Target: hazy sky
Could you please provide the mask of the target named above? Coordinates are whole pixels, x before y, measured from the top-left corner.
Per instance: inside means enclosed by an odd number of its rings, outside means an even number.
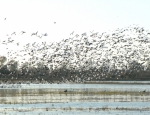
[[[37,31],[40,33],[48,33],[48,37],[44,38],[50,41],[57,41],[68,37],[72,31],[79,34],[93,30],[96,32],[102,32],[110,30],[129,26],[133,24],[139,24],[137,25],[147,28],[145,29],[150,29],[150,17],[149,13],[150,9],[149,4],[150,6],[150,0],[0,0],[0,37],[4,36],[4,35],[13,33],[14,31],[18,33],[21,31],[25,31],[29,34]],[[30,41],[31,39],[29,36],[25,41]],[[56,22],[56,24],[53,23]]]

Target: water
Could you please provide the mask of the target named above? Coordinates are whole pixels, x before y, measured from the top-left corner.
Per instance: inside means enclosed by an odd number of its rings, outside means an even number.
[[[112,89],[116,88],[116,89],[120,88],[123,89],[121,88],[131,89],[135,89],[137,88],[142,89],[146,89],[150,87],[150,85],[147,85],[147,84],[143,86],[143,84],[24,84],[18,85],[19,84],[15,85],[13,85],[19,88],[20,85],[22,89],[23,88],[26,89],[31,88],[29,89],[34,88],[57,88],[61,89],[68,88],[77,88],[75,89],[80,88],[80,89],[89,88],[97,88],[95,89],[100,88],[105,88]],[[9,86],[13,86],[10,84],[1,84],[0,86],[5,86],[7,88],[12,88]]]
[[[16,88],[12,88],[8,87],[2,88],[0,90],[4,90],[3,93],[6,89],[7,94],[8,94],[10,90],[18,91],[27,90],[30,94],[32,89],[34,93],[34,95],[20,94],[13,97],[2,97],[2,95],[0,99],[6,102],[8,102],[4,104],[1,100],[0,109],[0,114],[13,115],[68,115],[94,115],[96,114],[103,115],[149,115],[150,113],[150,98],[149,93],[150,89],[150,85],[118,84],[29,84],[21,84],[21,87]],[[59,89],[63,91],[65,89],[69,90],[72,89],[76,90],[77,92],[60,94],[60,92],[56,92],[56,94],[49,94],[49,91],[54,90],[60,90]],[[107,92],[112,91],[118,91],[123,92],[128,90],[130,92],[128,95],[128,92],[120,94],[110,94]],[[92,93],[78,94],[78,89],[79,90],[84,90],[82,89],[87,89],[87,91],[92,91]],[[45,92],[45,88],[48,93],[40,95],[38,90],[42,91],[44,90]],[[103,91],[106,90],[106,95],[104,91],[103,94],[96,94],[95,92],[99,91]],[[147,91],[142,93],[137,93],[140,91],[144,91],[142,90]],[[18,103],[13,103],[13,102],[17,101],[16,102],[18,101]],[[135,93],[130,94],[131,92],[132,91]],[[113,98],[108,100],[106,98]],[[99,99],[97,98],[95,97],[99,97]],[[84,100],[82,99],[87,98]],[[5,85],[8,86],[10,85]]]
[[[55,115],[64,115],[69,114],[73,115],[82,114],[82,115],[89,114],[87,115],[96,114],[101,114],[110,115],[110,114],[114,115],[118,114],[125,115],[130,115],[134,114],[139,115],[137,114],[149,115],[150,111],[148,110],[143,110],[146,108],[150,108],[150,103],[148,102],[142,103],[144,102],[101,102],[103,103],[95,102],[83,102],[85,103],[77,102],[69,102],[67,103],[47,103],[29,104],[4,104],[0,104],[0,113],[4,113],[4,112],[1,111],[6,111],[5,113],[8,114],[14,114],[31,115],[35,115],[39,114],[42,115],[46,114]],[[123,110],[119,110],[119,108],[124,108]],[[10,110],[13,109],[13,111],[7,111],[9,110]],[[132,109],[134,110],[129,110]],[[50,108],[52,109],[49,109]],[[83,109],[80,109],[81,108]]]

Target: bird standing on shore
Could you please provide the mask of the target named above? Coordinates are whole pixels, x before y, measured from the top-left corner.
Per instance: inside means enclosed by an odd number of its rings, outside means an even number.
[[[68,90],[64,90],[65,94],[67,91]]]

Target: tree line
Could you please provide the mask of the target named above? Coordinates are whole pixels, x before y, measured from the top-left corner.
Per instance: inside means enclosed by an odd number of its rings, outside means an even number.
[[[111,69],[113,70],[108,69],[107,65],[103,65],[103,66],[98,68],[98,69],[95,67],[90,67],[90,68],[86,70],[83,68],[76,70],[78,69],[70,69],[66,67],[68,66],[64,64],[61,68],[59,68],[52,70],[46,65],[40,63],[35,67],[29,66],[31,65],[27,62],[23,64],[20,66],[18,62],[14,60],[10,60],[10,61],[6,63],[7,58],[5,57],[4,57],[0,59],[0,80],[3,81],[30,81],[32,82],[36,80],[40,82],[45,81],[54,83],[57,82],[66,82],[66,81],[78,83],[80,82],[83,83],[86,81],[130,81],[135,80],[139,81],[141,80],[143,81],[150,80],[150,67],[147,67],[145,70],[145,67],[139,63],[135,61],[134,60],[131,64],[130,62],[128,69]]]

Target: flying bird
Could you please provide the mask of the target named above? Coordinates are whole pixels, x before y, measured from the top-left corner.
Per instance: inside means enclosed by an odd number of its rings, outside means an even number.
[[[83,32],[82,37],[87,35],[88,34],[84,33]]]
[[[74,31],[73,32],[69,35],[73,35]]]
[[[37,35],[38,31],[36,33],[32,33],[31,36],[33,35]]]
[[[27,32],[21,31],[22,35],[23,34]]]
[[[14,35],[12,34],[16,35],[16,32],[14,32],[10,35]]]
[[[46,33],[44,34],[42,35],[44,36],[48,36],[48,34]]]

